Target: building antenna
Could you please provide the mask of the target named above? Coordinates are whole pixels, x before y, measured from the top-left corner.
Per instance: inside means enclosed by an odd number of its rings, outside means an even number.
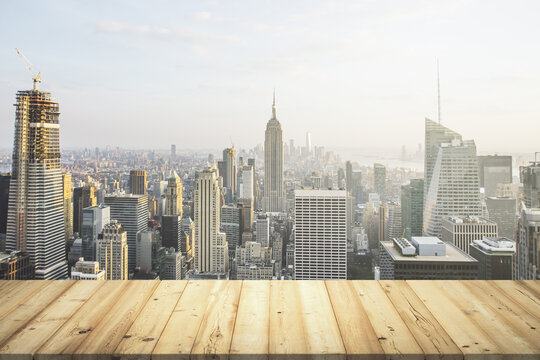
[[[32,70],[30,61],[26,58],[18,48],[16,48],[16,50],[18,54],[25,63],[26,68],[29,70],[32,75],[32,78],[34,82],[33,90],[37,90],[37,85],[38,81],[40,84],[42,81],[41,76],[41,72],[39,72],[35,77],[33,71],[34,70]]]
[[[439,125],[441,122],[441,111],[440,94],[440,85],[439,66],[439,61],[437,57],[437,74],[438,100],[438,119]]]

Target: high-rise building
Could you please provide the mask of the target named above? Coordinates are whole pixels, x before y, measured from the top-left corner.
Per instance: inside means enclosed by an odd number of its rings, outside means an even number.
[[[154,259],[155,255],[155,251],[156,247],[160,247],[160,243],[159,232],[151,230],[143,231],[137,234],[136,253],[136,266],[139,270],[143,272],[150,272],[155,269]]]
[[[309,155],[312,153],[311,132],[310,134],[309,130],[307,133],[306,131],[306,143],[305,147],[306,151],[306,154]]]
[[[429,190],[424,200],[424,234],[441,238],[442,234],[442,218],[449,216],[483,216],[483,209],[479,191],[478,166],[474,141],[454,140],[450,143],[440,144],[438,154],[432,172]]]
[[[272,264],[272,248],[262,246],[259,242],[248,241],[243,246],[236,248],[236,267],[235,271],[237,280],[268,280],[272,279],[274,272],[274,267]]]
[[[134,195],[145,195],[147,191],[147,175],[145,170],[130,170],[130,193]]]
[[[353,170],[351,161],[346,161],[345,165],[346,185],[346,190],[350,193],[352,193],[353,189]]]
[[[160,277],[161,280],[180,280],[184,279],[183,269],[185,257],[179,252],[172,251],[175,249],[168,249],[165,254],[164,260],[161,268]]]
[[[295,246],[294,271],[296,280],[324,279],[347,279],[347,192],[343,190],[295,190]]]
[[[99,269],[99,262],[95,261],[85,261],[84,258],[80,258],[71,269],[71,280],[105,280],[105,271]]]
[[[127,234],[122,225],[115,220],[113,220],[103,228],[103,233],[99,236],[96,247],[97,253],[97,259],[99,263],[99,268],[105,271],[105,280],[128,280],[128,245]],[[133,247],[135,248],[135,243]]]
[[[221,231],[225,233],[227,241],[229,248],[229,257],[231,260],[234,256],[235,251],[237,246],[241,245],[241,238],[242,228],[241,224],[242,220],[241,212],[242,208],[234,205],[224,205],[221,209]]]
[[[261,213],[263,214],[258,214],[255,223],[256,238],[256,242],[260,243],[264,248],[270,246],[269,240],[270,238],[270,217],[265,213]]]
[[[35,278],[34,267],[31,262],[29,253],[21,251],[13,251],[9,253],[0,253],[0,280],[31,280]]]
[[[228,273],[228,246],[225,233],[220,231],[221,215],[220,192],[218,182],[217,169],[214,167],[197,173],[197,183],[194,192],[194,211],[195,235],[194,248],[195,252],[194,257],[194,268],[197,273]]]
[[[170,163],[175,163],[176,161],[176,146],[175,144],[171,144]]]
[[[497,196],[497,190],[498,184],[512,184],[512,156],[489,155],[491,156],[478,156],[479,177],[480,187],[484,188],[484,192],[487,197]]]
[[[182,242],[181,245],[181,250],[182,254],[186,254],[186,252],[193,252],[193,244],[195,235],[195,225],[190,217],[187,217],[182,220],[182,225],[181,230],[182,228],[181,237]]]
[[[540,162],[533,162],[528,166],[520,166],[520,180],[523,185],[523,198],[526,208],[540,208]]]
[[[403,232],[401,220],[402,214],[401,206],[397,203],[391,201],[388,205],[388,217],[385,226],[385,240],[390,241],[394,238],[403,237]]]
[[[238,198],[253,199],[254,194],[253,189],[253,185],[254,179],[253,168],[248,165],[241,167],[241,175],[238,180]]]
[[[64,220],[65,238],[68,239],[73,235],[73,190],[71,178],[71,174],[67,173],[62,174],[63,182],[63,200],[64,216]]]
[[[396,238],[391,241],[384,241],[379,243],[380,263],[380,280],[474,280],[478,278],[479,263],[476,259],[449,243],[445,243],[436,237],[412,237],[410,242],[404,238]]]
[[[87,261],[96,261],[96,244],[99,234],[103,232],[103,227],[110,222],[110,207],[103,205],[100,205],[89,207],[82,210],[82,218],[80,236],[82,240],[82,249],[81,256]]]
[[[0,234],[6,234],[7,225],[8,209],[9,190],[11,178],[11,174],[0,174]]]
[[[15,128],[12,161],[12,173],[8,205],[8,216],[6,233],[6,251],[20,250],[29,253],[31,262],[35,267],[35,275],[37,279],[62,279],[67,277],[68,270],[65,258],[65,238],[62,175],[60,161],[60,143],[59,104],[51,99],[50,93],[37,90],[34,79],[34,89],[17,92]]]
[[[283,148],[283,141],[281,124],[277,119],[276,114],[275,93],[272,108],[272,118],[268,121],[265,133],[264,154],[264,188],[263,211],[268,212],[284,212],[286,203],[285,198],[285,193],[283,177],[284,172],[283,165],[284,161]]]
[[[498,238],[498,228],[496,223],[490,220],[481,217],[461,216],[450,216],[442,219],[442,235],[441,240],[452,244],[468,254],[470,247],[474,240],[481,240],[484,238]]]
[[[441,125],[441,124],[427,118],[425,120],[425,145],[424,168],[424,202],[427,201],[427,194],[430,187],[431,179],[436,162],[439,155],[439,148],[442,143],[451,143],[454,139],[462,140],[462,136],[458,133]]]
[[[376,193],[380,195],[381,200],[384,200],[386,193],[386,168],[384,165],[375,163],[377,164],[374,164],[374,189]]]
[[[517,232],[516,251],[513,261],[513,280],[540,280],[540,208],[529,208],[522,202]]]
[[[165,215],[178,215],[182,218],[183,211],[182,207],[183,195],[183,185],[181,180],[177,173],[173,171],[167,182],[166,195],[166,208]]]
[[[223,173],[220,169],[220,174],[223,178],[223,186],[227,189],[226,194],[227,202],[232,202],[233,196],[237,189],[237,179],[236,156],[234,146],[233,147],[224,149],[223,152]]]
[[[76,188],[74,189],[73,198],[73,232],[80,233],[81,229],[82,211],[85,208],[95,206],[97,205],[97,198],[95,192],[95,187],[89,184],[82,187]]]
[[[485,238],[481,240],[474,240],[470,247],[470,255],[479,261],[479,275],[478,279],[483,280],[512,280],[512,260],[516,250],[514,241],[503,237],[497,238]]]
[[[148,226],[148,195],[122,195],[116,194],[105,197],[105,205],[110,206],[110,216],[111,220],[116,220],[120,223],[127,234],[127,241],[129,254],[128,259],[128,271],[131,272],[135,269],[136,263],[136,240],[138,232],[147,230]]]
[[[346,180],[345,171],[342,169],[344,168],[339,168],[337,174],[337,188],[340,189],[346,189]]]
[[[401,203],[402,227],[406,238],[410,240],[412,236],[422,236],[423,232],[423,206],[424,184],[424,179],[411,179],[409,184],[401,186]]]
[[[241,233],[246,231],[251,233],[252,229],[254,214],[254,203],[253,198],[239,198],[237,201],[238,205],[242,207],[241,216],[242,214],[242,220],[241,222],[243,227]]]
[[[516,199],[509,197],[487,197],[485,201],[489,216],[489,219],[497,223],[499,236],[511,239],[515,239],[516,233],[517,216],[516,203]]]

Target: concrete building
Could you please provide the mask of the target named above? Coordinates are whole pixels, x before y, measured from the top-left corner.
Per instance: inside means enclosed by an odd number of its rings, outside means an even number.
[[[385,224],[385,240],[389,241],[394,238],[403,236],[403,232],[402,228],[401,217],[402,217],[400,204],[393,202],[387,203],[388,215]]]
[[[384,200],[385,199],[386,191],[386,168],[385,166],[381,164],[375,163],[374,166],[374,190],[378,195],[379,193],[380,198]]]
[[[221,231],[225,233],[228,244],[229,250],[229,258],[231,261],[233,257],[236,250],[236,247],[241,245],[242,222],[241,209],[242,208],[234,205],[224,205],[221,209],[221,226],[220,224]]]
[[[80,235],[82,247],[82,252],[81,256],[87,261],[96,261],[96,243],[99,235],[102,231],[104,226],[110,222],[110,208],[105,205],[99,205],[97,206],[88,207],[82,210],[82,214]]]
[[[34,266],[31,262],[29,253],[21,251],[13,251],[9,253],[0,253],[0,280],[31,280],[35,278]]]
[[[490,220],[481,217],[459,216],[452,216],[443,218],[442,223],[442,239],[443,241],[454,245],[469,255],[469,249],[474,240],[481,240],[484,238],[498,238],[498,227],[496,223]]]
[[[130,170],[130,193],[134,195],[145,195],[147,191],[147,175],[145,170]]]
[[[380,254],[380,280],[433,280],[437,279],[450,280],[473,280],[478,278],[479,265],[477,260],[470,256],[451,244],[442,241],[435,237],[412,237],[411,242],[404,238],[396,238],[391,241],[386,241],[380,242],[379,250]]]
[[[485,238],[481,240],[474,240],[470,247],[470,255],[479,261],[479,280],[512,280],[513,257],[516,250],[514,241],[506,238],[498,237],[500,238]]]
[[[161,280],[181,280],[185,278],[185,274],[183,273],[185,257],[179,252],[176,251],[172,248],[166,251],[164,261],[161,268],[160,277]]]
[[[454,140],[450,143],[440,144],[438,154],[434,166],[428,192],[424,199],[424,225],[423,230],[424,234],[441,238],[442,234],[442,219],[447,216],[483,216],[483,209],[479,190],[478,169],[475,141]]]
[[[484,194],[488,197],[497,196],[497,189],[499,184],[512,184],[512,156],[488,155],[490,156],[478,156],[479,178],[480,187],[484,188]]]
[[[30,261],[35,266],[35,279],[67,279],[68,268],[65,258],[65,239],[64,216],[63,185],[61,167],[59,109],[59,103],[51,99],[50,93],[37,90],[35,79],[33,90],[18,91],[15,105],[16,109],[12,162],[12,172],[8,203],[8,213],[6,233],[6,250],[10,252],[16,250],[26,252],[30,255]]]
[[[485,200],[489,216],[489,219],[497,223],[499,236],[511,239],[515,239],[516,233],[517,218],[516,199],[511,197],[487,197]]]
[[[237,280],[265,280],[272,279],[274,272],[274,267],[272,259],[272,248],[262,246],[260,243],[251,241],[236,249],[236,269],[235,271]]]
[[[198,273],[217,273],[224,274],[228,273],[229,268],[228,251],[228,245],[225,233],[220,231],[221,217],[220,189],[218,182],[218,173],[217,168],[213,167],[197,173],[197,181],[196,188],[194,192],[195,239],[194,244],[194,270]]]
[[[159,232],[152,230],[148,230],[146,231],[140,232],[137,234],[136,251],[136,267],[140,271],[147,272],[151,272],[152,270],[156,270],[154,266],[154,250],[156,246],[160,246],[159,241],[160,243]]]
[[[346,279],[347,275],[347,209],[346,202],[347,194],[346,190],[295,190],[295,248],[294,267],[295,279],[299,280],[322,279]]]
[[[261,213],[263,214],[258,214],[256,220],[255,224],[256,236],[255,240],[263,246],[266,247],[270,246],[270,216],[265,213]]]
[[[110,206],[110,216],[111,220],[117,220],[122,226],[127,235],[127,241],[129,254],[128,271],[131,272],[135,269],[136,263],[136,245],[137,233],[148,230],[148,195],[124,195],[116,194],[105,197],[105,205]]]
[[[281,123],[277,119],[276,115],[275,92],[272,108],[272,118],[268,121],[265,133],[264,154],[264,185],[263,208],[263,212],[282,212],[286,211],[286,202],[283,175],[284,168],[283,139]]]
[[[173,171],[167,182],[166,195],[166,208],[163,216],[162,217],[162,245],[167,248],[173,247],[177,251],[182,252],[182,220],[183,210],[182,206],[183,202],[183,185],[181,180],[177,173]]]
[[[409,184],[401,186],[401,208],[402,226],[405,238],[409,239],[413,236],[422,236],[423,232],[423,203],[424,179],[411,179]]]
[[[75,188],[73,194],[73,232],[80,233],[81,231],[82,213],[83,209],[88,207],[92,207],[97,205],[97,201],[96,190],[94,185],[88,184],[82,187]]]
[[[84,258],[80,258],[71,269],[71,280],[105,280],[105,271],[99,269],[99,262],[95,261],[85,261]]]
[[[103,233],[99,236],[96,248],[97,252],[97,259],[99,263],[99,267],[104,270],[106,280],[128,280],[128,245],[127,234],[122,225],[115,220],[113,220],[103,228]]]
[[[540,208],[540,161],[536,161],[527,166],[520,166],[520,180],[523,185],[523,197],[524,203],[527,208]]]
[[[223,149],[223,171],[220,170],[220,174],[223,178],[223,187],[226,188],[226,202],[232,202],[235,194],[237,190],[237,175],[236,156],[234,146],[230,148]]]
[[[521,205],[521,211],[518,224],[517,235],[516,251],[513,262],[513,280],[540,280],[540,208],[527,208],[523,201]]]
[[[71,178],[71,174],[67,173],[62,174],[63,190],[63,198],[64,218],[64,222],[65,236],[66,240],[73,236],[73,188]],[[0,233],[2,233],[1,224],[1,219],[0,222]]]

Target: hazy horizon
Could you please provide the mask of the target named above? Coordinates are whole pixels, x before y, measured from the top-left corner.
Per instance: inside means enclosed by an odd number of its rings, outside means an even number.
[[[13,106],[17,90],[31,89],[32,77],[15,51],[17,46],[32,63],[35,72],[41,71],[44,80],[39,89],[51,92],[60,105],[62,148],[80,147],[167,148],[174,143],[178,149],[223,148],[233,143],[242,148],[251,148],[264,142],[264,130],[271,113],[272,91],[276,87],[277,115],[283,126],[284,139],[294,139],[297,146],[304,146],[306,130],[312,132],[312,144],[324,147],[399,149],[404,145],[411,149],[424,141],[424,117],[437,119],[436,57],[440,60],[442,124],[476,141],[478,153],[533,153],[538,150],[540,57],[537,41],[540,30],[536,17],[540,10],[540,4],[531,0],[514,3],[479,1],[334,2],[316,1],[284,2],[177,2],[163,0],[154,2],[136,1],[113,1],[100,4],[63,1],[10,2],[2,5],[0,30],[9,36],[0,49],[4,64],[0,72],[0,112],[3,130],[0,134],[1,147],[11,148],[15,115]]]

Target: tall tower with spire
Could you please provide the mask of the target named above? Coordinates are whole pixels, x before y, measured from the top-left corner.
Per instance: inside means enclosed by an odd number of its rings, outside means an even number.
[[[282,128],[280,123],[277,119],[276,113],[275,90],[273,95],[272,118],[268,121],[265,133],[264,156],[264,184],[263,211],[268,212],[285,212],[285,192],[283,178],[283,167],[284,161]]]
[[[19,250],[28,252],[32,263],[35,268],[35,278],[40,279],[62,279],[67,277],[67,264],[65,260],[64,199],[63,182],[60,161],[60,146],[59,103],[51,99],[51,94],[37,89],[37,81],[35,77],[33,90],[19,91],[17,95],[12,170],[12,176],[10,184],[7,226],[6,247],[8,251]]]

